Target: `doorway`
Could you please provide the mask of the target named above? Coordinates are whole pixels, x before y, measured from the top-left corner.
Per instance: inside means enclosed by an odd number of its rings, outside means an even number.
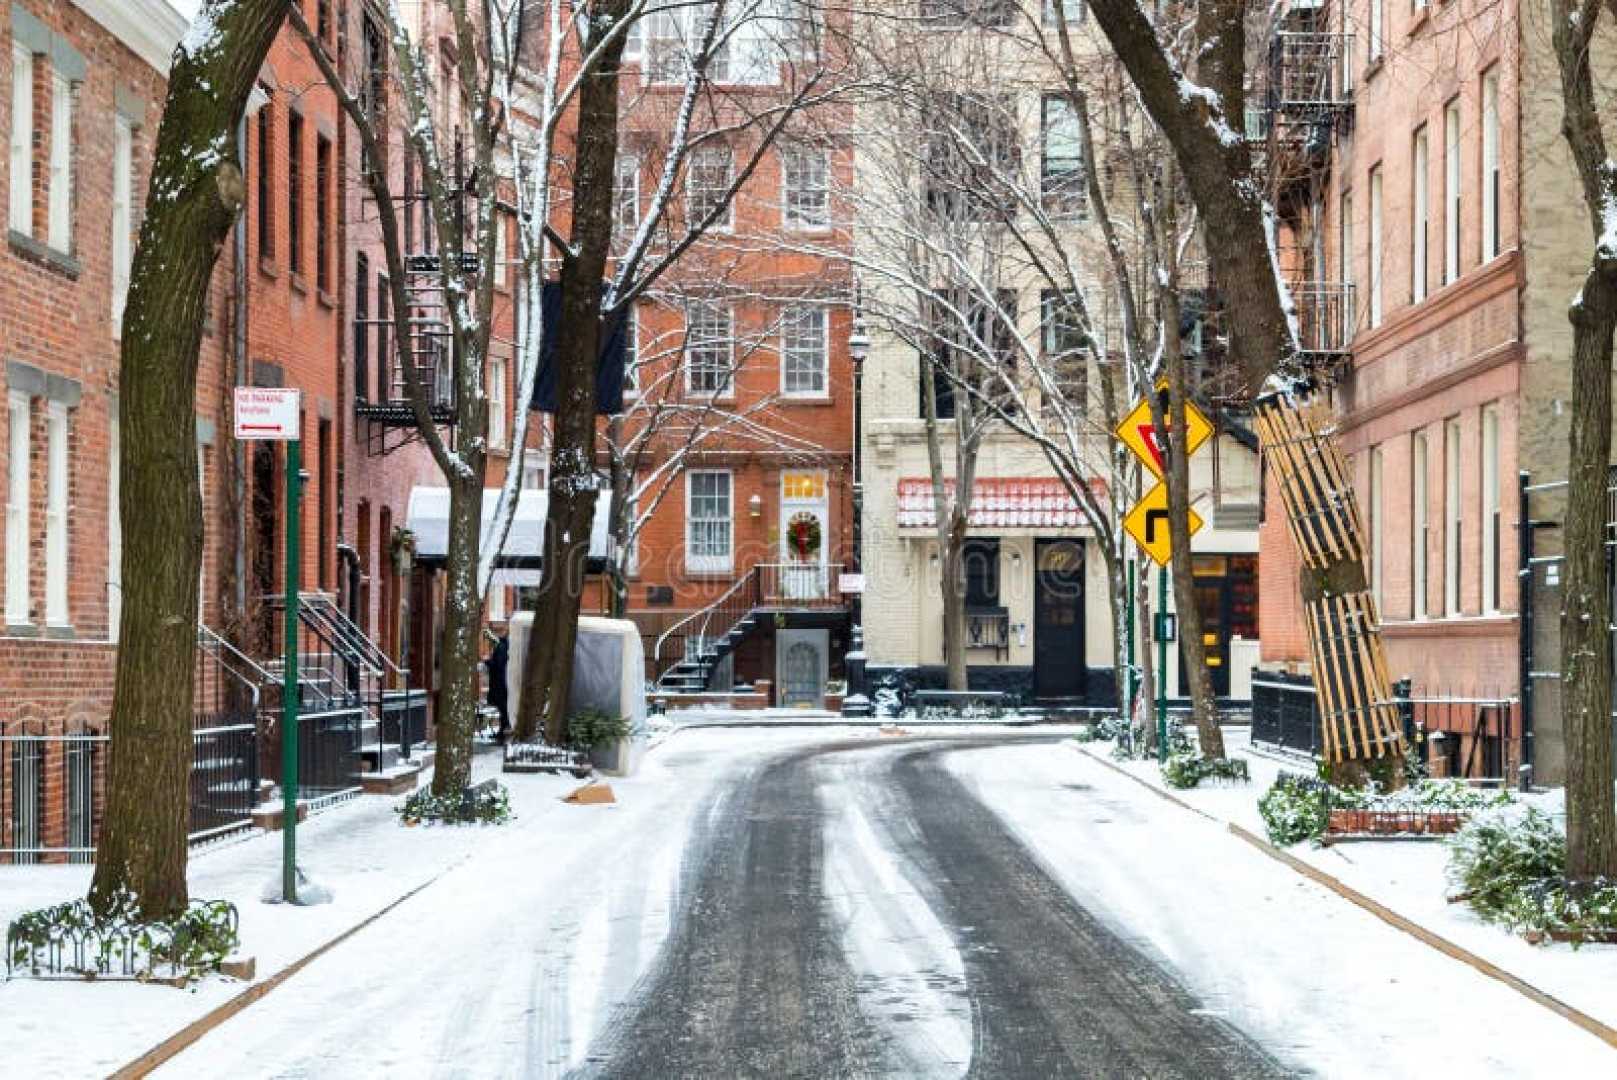
[[[251,578],[253,594],[249,603],[256,603],[261,614],[256,631],[260,655],[277,655],[274,614],[264,600],[277,592],[277,543],[280,519],[281,468],[275,442],[257,441],[252,444],[251,459],[252,478],[251,521],[252,555]]]
[[[782,473],[781,482],[780,542],[782,563],[781,586],[786,600],[821,600],[829,595],[826,544],[828,531],[827,482],[824,471]]]
[[[1084,614],[1085,604],[1084,549],[1082,540],[1064,539],[1040,539],[1035,546],[1034,677],[1035,696],[1044,699],[1082,697],[1087,689]]]
[[[1191,556],[1197,609],[1201,617],[1203,640],[1212,691],[1216,697],[1229,697],[1231,678],[1231,643],[1236,636],[1254,641],[1257,636],[1257,554],[1212,555],[1200,554]],[[1184,697],[1189,695],[1188,667],[1181,649],[1180,659],[1179,694]]]
[[[824,629],[781,630],[776,631],[776,671],[779,705],[784,708],[823,709],[825,702],[825,687],[828,675],[829,631]]]

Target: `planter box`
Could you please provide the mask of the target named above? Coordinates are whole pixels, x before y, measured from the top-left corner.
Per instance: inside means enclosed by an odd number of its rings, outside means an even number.
[[[1410,837],[1439,837],[1457,832],[1464,821],[1464,815],[1455,811],[1425,811],[1332,809],[1328,816],[1327,835],[1356,835]]]

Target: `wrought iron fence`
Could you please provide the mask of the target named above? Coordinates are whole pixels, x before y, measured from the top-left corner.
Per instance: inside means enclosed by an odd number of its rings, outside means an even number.
[[[20,720],[0,725],[0,864],[34,864],[44,862],[91,862],[104,791],[107,737],[103,728],[83,726],[61,731],[41,720]]]
[[[1253,671],[1251,687],[1251,737],[1253,742],[1279,749],[1316,756],[1322,748],[1320,719],[1312,680],[1307,677],[1278,672]]]

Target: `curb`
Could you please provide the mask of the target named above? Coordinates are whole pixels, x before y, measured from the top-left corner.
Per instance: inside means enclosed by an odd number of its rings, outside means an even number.
[[[1612,1047],[1617,1048],[1617,1030],[1571,1005],[1527,982],[1518,976],[1402,915],[1330,874],[1272,844],[1236,823],[1224,821],[1151,784],[1113,763],[1074,743],[1074,749],[1083,756],[1136,783],[1167,801],[1225,829],[1261,852],[1443,954],[1506,986],[1584,1030]]]
[[[466,862],[470,856],[464,856],[310,952],[261,982],[255,983],[186,1026],[111,1075],[111,1080],[131,1080],[146,1076],[184,1051],[210,1032],[264,997],[314,961],[367,927],[371,925]]]

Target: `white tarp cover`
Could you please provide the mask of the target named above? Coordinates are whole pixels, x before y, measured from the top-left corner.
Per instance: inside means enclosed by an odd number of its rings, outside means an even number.
[[[549,493],[541,489],[522,490],[506,544],[497,568],[503,564],[507,569],[497,574],[497,580],[507,584],[537,584],[538,572],[533,568],[542,552],[543,534]],[[417,559],[440,562],[447,554],[450,490],[445,487],[419,487],[412,488],[407,511],[407,526],[414,535]],[[608,530],[611,492],[600,490],[587,554],[592,558],[606,558],[609,549]],[[485,489],[482,508],[482,543],[490,543],[494,533],[493,518],[499,495],[499,489]],[[528,564],[519,570],[514,564]]]

